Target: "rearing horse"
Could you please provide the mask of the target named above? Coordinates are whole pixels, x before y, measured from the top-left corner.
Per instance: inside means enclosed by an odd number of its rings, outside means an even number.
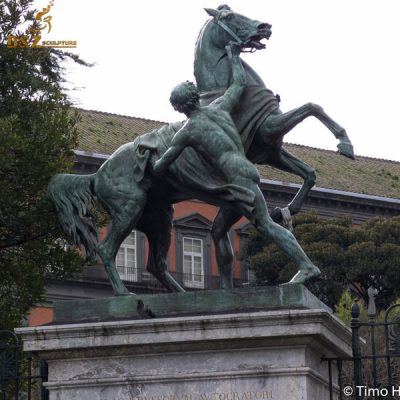
[[[88,257],[100,255],[116,295],[129,295],[116,269],[115,258],[121,243],[134,228],[146,233],[149,243],[149,254],[146,268],[170,291],[184,291],[168,272],[167,257],[171,234],[173,210],[171,204],[190,198],[196,198],[221,208],[215,221],[212,232],[215,243],[222,287],[232,287],[232,262],[233,256],[227,232],[231,225],[240,218],[238,204],[230,186],[201,155],[191,148],[186,148],[161,179],[153,174],[153,163],[163,155],[170,145],[173,137],[182,126],[183,121],[161,127],[122,146],[92,175],[59,174],[49,182],[48,193],[62,227],[75,244],[83,244]],[[240,132],[248,158],[252,161],[271,165],[302,176],[306,182],[289,206],[292,214],[298,212],[307,193],[314,184],[315,174],[312,168],[296,158],[282,147],[283,136],[306,117],[313,115],[322,121],[340,141],[339,150],[349,157],[353,156],[351,145],[344,130],[325,114],[319,106],[308,104],[285,114],[280,113],[278,100],[251,68],[244,62],[249,84],[241,98],[239,106],[233,111],[233,118]],[[206,10],[213,18],[203,27],[196,45],[195,74],[199,87],[203,92],[203,103],[207,103],[224,92],[229,82],[229,69],[225,47],[232,40],[242,43],[242,49],[251,48],[261,49],[265,46],[259,41],[270,36],[270,25],[256,21],[232,12],[226,5],[217,10]],[[93,201],[98,201],[109,214],[111,221],[105,238],[99,244],[96,228],[89,208]],[[280,211],[271,216],[279,221]]]
[[[313,116],[323,123],[339,141],[338,148],[340,153],[354,160],[353,147],[344,129],[325,113],[319,105],[308,103],[283,114],[279,107],[279,98],[270,91],[256,72],[242,60],[247,74],[248,85],[239,105],[231,115],[240,133],[248,159],[254,163],[270,165],[279,169],[293,173],[303,178],[304,183],[288,207],[291,215],[298,213],[309,191],[314,185],[316,178],[315,170],[310,166],[287,151],[282,145],[283,137],[307,117]],[[242,43],[242,50],[266,48],[261,39],[269,39],[271,32],[271,25],[250,19],[234,12],[224,4],[216,9],[205,9],[212,18],[202,28],[197,41],[195,51],[194,72],[198,88],[202,93],[202,105],[207,105],[225,91],[229,84],[229,67],[225,46],[231,40]],[[232,287],[232,271],[233,253],[228,234],[230,227],[241,218],[240,214],[228,209],[220,209],[214,222],[212,232],[221,278],[221,286],[227,288]],[[282,217],[280,210],[275,208],[270,216],[276,221],[280,221]]]

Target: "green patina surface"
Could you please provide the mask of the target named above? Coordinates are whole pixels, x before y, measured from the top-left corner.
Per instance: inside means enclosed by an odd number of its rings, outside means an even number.
[[[134,318],[138,318],[137,307],[137,296],[131,295],[133,296],[123,296],[89,300],[83,300],[61,301],[54,303],[54,317],[53,324],[59,324],[114,320]]]
[[[289,309],[323,309],[331,311],[329,307],[324,304],[301,284],[279,286],[216,290],[181,293],[169,293],[133,296],[123,296],[92,300],[59,301],[54,304],[54,324],[59,324],[106,321],[122,319],[136,319],[141,318],[137,310],[137,303],[139,299],[159,318],[188,315],[206,315],[220,313],[227,313]]]

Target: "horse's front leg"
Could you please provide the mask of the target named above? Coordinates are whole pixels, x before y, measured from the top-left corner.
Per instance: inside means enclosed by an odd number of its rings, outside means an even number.
[[[267,132],[267,135],[277,135],[275,134],[285,135],[306,118],[312,116],[316,118],[320,121],[334,134],[335,138],[339,140],[338,149],[340,153],[349,158],[354,159],[354,151],[351,143],[344,128],[337,123],[327,114],[325,112],[321,106],[313,103],[308,103],[304,105],[285,113],[274,113],[269,115],[263,124],[262,129]]]
[[[314,186],[316,179],[316,174],[314,168],[304,162],[282,147],[280,153],[276,155],[275,161],[270,162],[271,165],[281,170],[295,174],[303,178],[304,182],[302,186],[288,206],[291,215],[297,214],[300,210],[310,190]],[[281,222],[282,218],[281,210],[278,208],[271,211],[271,218],[276,222]]]

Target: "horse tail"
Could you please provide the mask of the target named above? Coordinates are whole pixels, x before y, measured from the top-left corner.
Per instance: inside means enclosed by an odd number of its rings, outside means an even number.
[[[48,187],[48,197],[54,208],[61,226],[66,233],[76,246],[83,245],[85,249],[87,259],[94,259],[98,242],[98,235],[94,217],[90,210],[90,206],[93,202],[94,198],[94,191],[93,187],[94,175],[86,175],[58,174],[51,178]]]

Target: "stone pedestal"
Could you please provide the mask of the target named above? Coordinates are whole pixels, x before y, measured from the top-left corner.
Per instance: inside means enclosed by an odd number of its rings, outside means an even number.
[[[17,333],[22,336],[25,350],[34,352],[49,363],[48,387],[51,400],[265,400],[320,400],[329,399],[328,374],[328,364],[321,361],[321,357],[347,356],[351,355],[351,332],[326,309],[298,309],[195,316],[70,324],[17,329]]]

